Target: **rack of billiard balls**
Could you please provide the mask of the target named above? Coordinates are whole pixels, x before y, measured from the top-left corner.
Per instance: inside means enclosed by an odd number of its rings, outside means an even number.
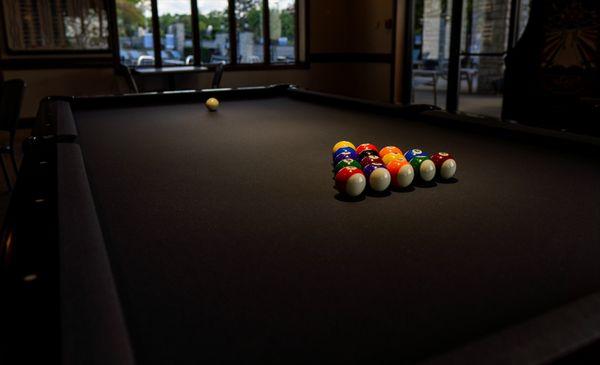
[[[375,192],[384,192],[391,186],[398,188],[408,188],[416,178],[424,182],[432,181],[436,176],[440,179],[445,180],[451,179],[456,174],[456,161],[448,152],[439,152],[430,156],[420,149],[411,149],[404,153],[397,146],[387,146],[380,149],[370,143],[361,144],[357,147],[349,141],[340,141],[333,146],[333,168],[336,189],[342,193],[354,197],[359,196],[368,188]]]

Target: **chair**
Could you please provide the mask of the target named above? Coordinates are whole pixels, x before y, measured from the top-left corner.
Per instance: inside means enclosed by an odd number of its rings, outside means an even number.
[[[225,63],[221,62],[216,65],[215,72],[212,79],[211,88],[215,89],[220,87],[220,84],[224,70]]]
[[[115,66],[115,73],[123,77],[127,83],[129,90],[130,93],[139,93],[139,89],[129,67],[120,63]]]
[[[25,88],[25,81],[18,79],[3,81],[0,87],[0,130],[5,131],[9,133],[9,144],[0,146],[0,159],[2,169],[8,190],[12,191],[12,185],[5,161],[4,156],[7,153],[10,157],[16,175],[19,172],[14,149],[14,144],[16,129],[20,114]]]

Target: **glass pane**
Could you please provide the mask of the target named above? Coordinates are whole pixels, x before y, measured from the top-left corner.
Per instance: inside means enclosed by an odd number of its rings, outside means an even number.
[[[531,0],[521,0],[520,5],[520,7],[518,15],[519,22],[518,29],[518,35],[517,39],[521,37],[524,31],[529,20],[530,11],[531,5]]]
[[[154,65],[153,39],[152,30],[152,23],[151,4],[150,0],[133,1],[129,0],[116,0],[117,12],[117,17],[121,62],[129,66]]]
[[[229,36],[228,7],[228,0],[198,0],[201,46],[201,62],[207,64],[218,63],[222,62],[229,63],[229,51],[230,47]]]
[[[191,21],[191,4],[190,0],[157,0],[160,29],[161,45],[161,55],[163,66],[169,66],[189,64],[193,64],[193,47]]]
[[[262,63],[264,59],[263,50],[263,33],[262,4],[262,0],[236,0],[235,12],[236,16],[237,47],[238,63]]]
[[[502,86],[504,74],[504,57],[508,44],[510,12],[511,0],[466,0],[464,3],[461,45],[462,57],[461,56],[459,110],[484,115],[500,118],[502,106]]]
[[[450,40],[451,18],[451,0],[415,0],[415,21],[413,59],[412,102],[419,104],[429,104],[443,106],[443,101],[446,97],[447,83],[447,74]]]
[[[296,23],[295,0],[269,0],[270,43],[271,63],[293,63],[295,60],[296,29]]]
[[[81,3],[76,7],[59,0],[38,1],[22,0],[7,0],[2,2],[4,13],[4,22],[8,47],[15,51],[45,51],[68,50],[108,50],[108,20],[104,0],[91,0]]]

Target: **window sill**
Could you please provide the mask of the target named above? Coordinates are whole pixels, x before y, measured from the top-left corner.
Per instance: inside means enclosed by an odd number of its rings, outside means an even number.
[[[3,57],[0,61],[0,67],[7,69],[44,69],[67,68],[97,68],[112,67],[114,63],[112,55],[103,56],[97,55],[91,56],[35,56],[25,57]]]
[[[169,66],[157,67],[149,65],[150,66],[144,66],[130,67],[132,73],[137,75],[154,74],[197,73],[214,72],[216,65],[188,66]],[[235,64],[237,65],[225,64],[225,72],[248,71],[271,71],[284,70],[305,69],[309,69],[309,64],[305,62],[298,62],[300,63],[288,64]]]

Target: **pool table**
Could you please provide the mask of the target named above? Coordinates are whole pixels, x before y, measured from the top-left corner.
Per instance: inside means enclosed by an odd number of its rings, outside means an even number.
[[[22,297],[29,333],[63,364],[304,363],[548,363],[599,341],[600,333],[600,165],[597,139],[450,114],[428,105],[399,106],[321,94],[285,84],[260,87],[89,97],[53,97],[42,101],[33,134],[24,144],[25,156],[3,231],[5,278]],[[459,166],[455,178],[349,198],[333,189],[331,147],[340,140],[453,153]],[[221,100],[219,111],[210,112],[202,105],[209,96]]]

